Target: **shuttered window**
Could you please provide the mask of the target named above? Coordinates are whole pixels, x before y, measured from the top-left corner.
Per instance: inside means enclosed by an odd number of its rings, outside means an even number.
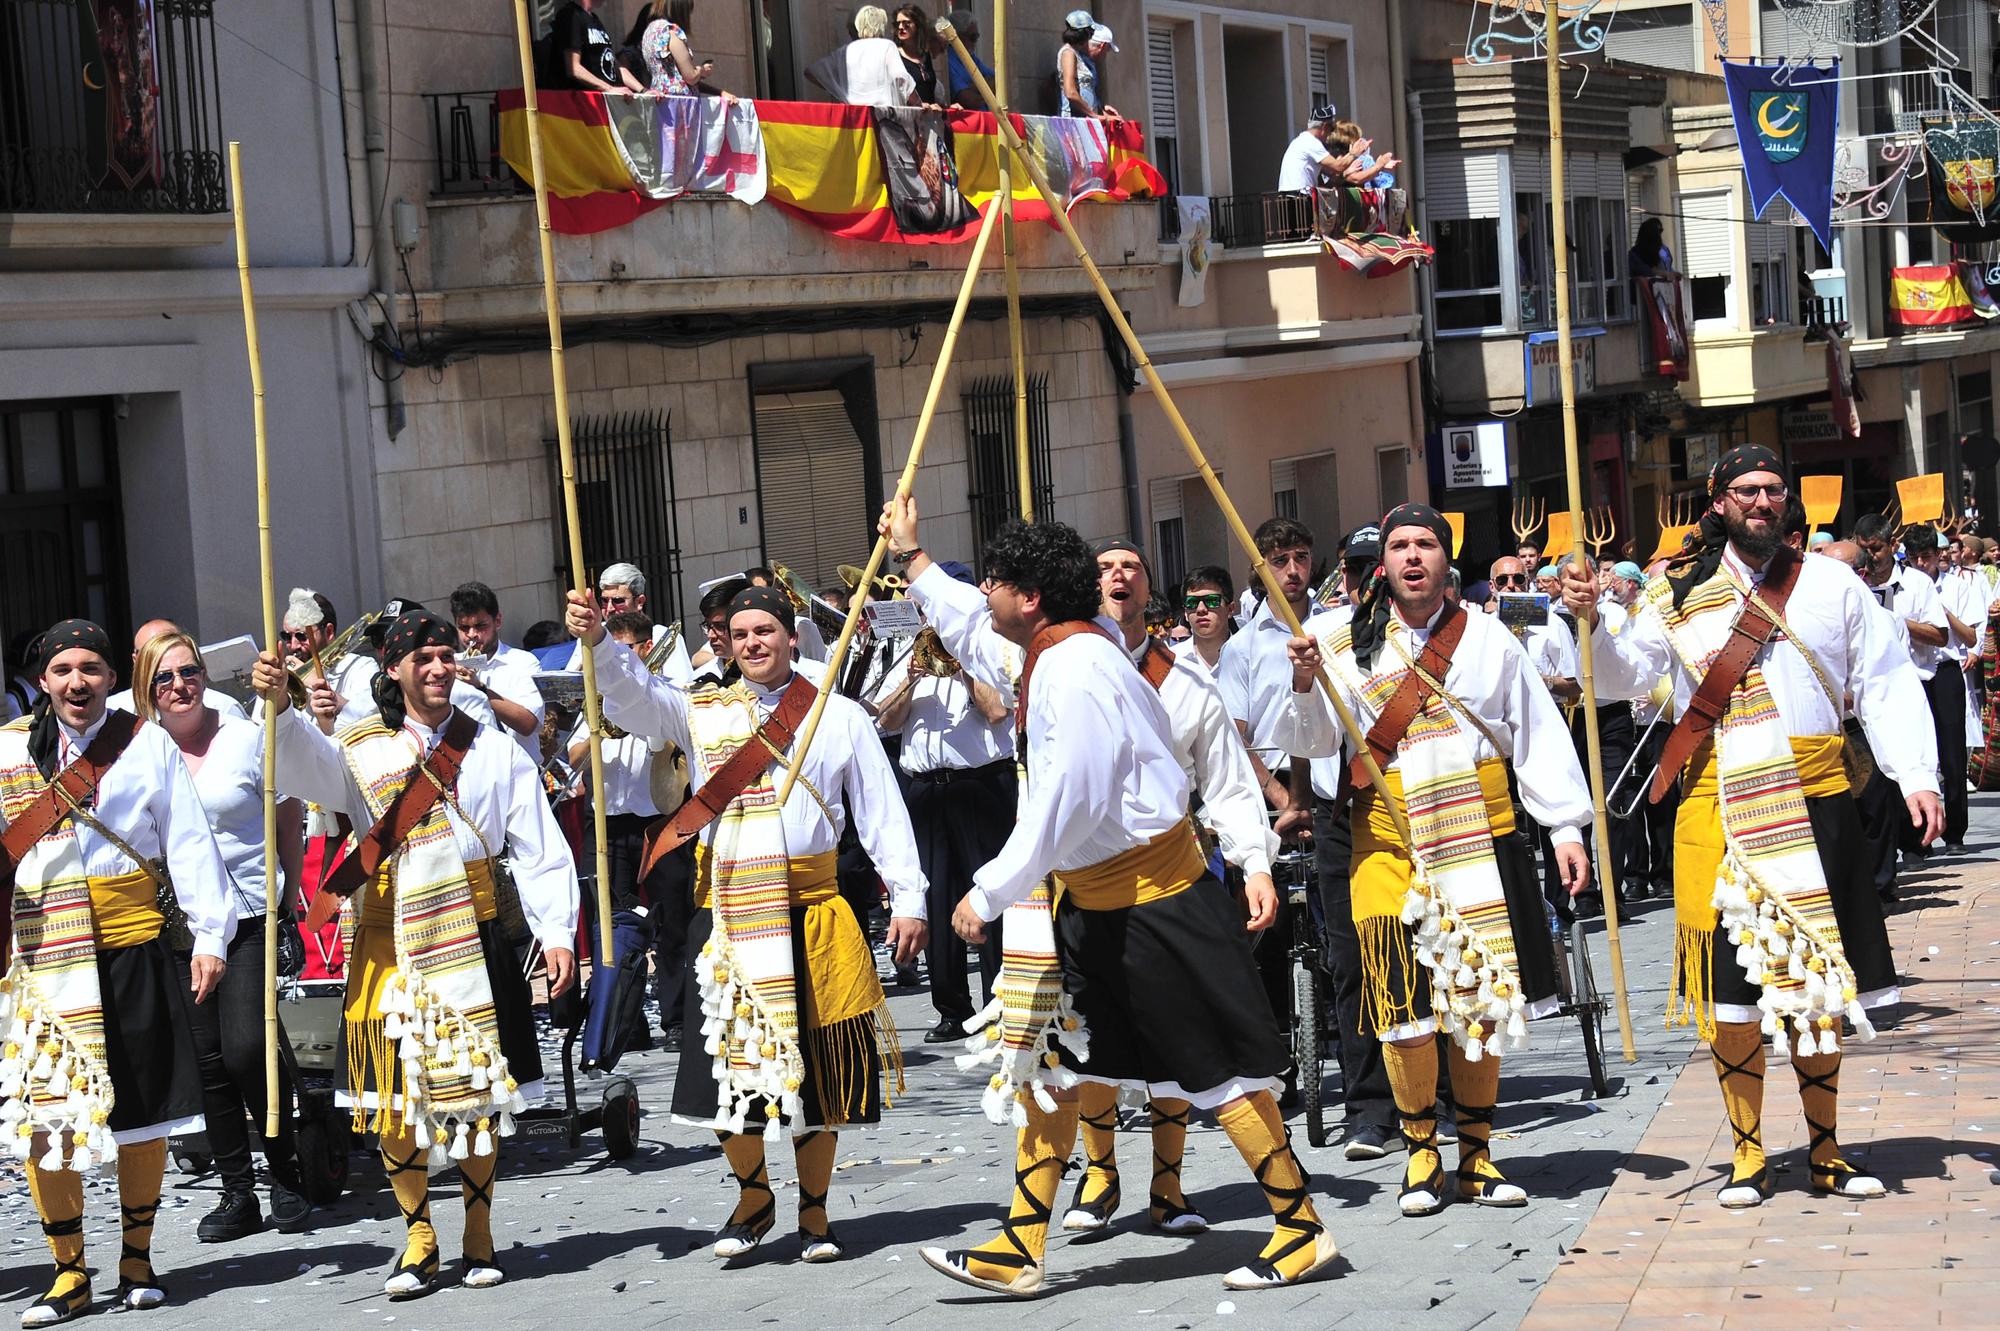
[[[1309,43],[1309,85],[1312,104],[1316,106],[1323,104],[1328,100],[1330,88],[1329,75],[1329,48],[1322,42],[1314,41]]]
[[[1609,27],[1603,50],[1614,60],[1663,68],[1694,70],[1699,66],[1695,24],[1698,20],[1694,2],[1643,9],[1620,7]]]
[[[836,390],[759,394],[755,399],[755,431],[764,556],[767,563],[783,563],[813,586],[839,585],[837,565],[852,562],[868,545],[872,526],[865,496],[866,451],[851,422],[844,396]]]
[[[1426,207],[1432,219],[1472,219],[1501,217],[1501,198],[1498,155],[1494,153],[1467,154],[1460,152],[1441,151],[1427,153],[1425,165]]]
[[[1797,57],[1802,58],[1828,58],[1839,54],[1838,48],[1830,44],[1815,42],[1811,36],[1788,22],[1780,6],[1772,0],[1760,0],[1759,26],[1760,54],[1763,58]]]
[[[1725,190],[1685,194],[1681,196],[1686,253],[1683,257],[1683,271],[1693,277],[1729,277],[1732,264],[1732,192]]]
[[[1148,71],[1152,133],[1156,136],[1177,137],[1177,89],[1174,32],[1171,27],[1153,26],[1148,29],[1147,40]]]
[[[1149,485],[1155,550],[1162,587],[1176,586],[1185,580],[1188,564],[1182,502],[1182,478],[1154,478]]]

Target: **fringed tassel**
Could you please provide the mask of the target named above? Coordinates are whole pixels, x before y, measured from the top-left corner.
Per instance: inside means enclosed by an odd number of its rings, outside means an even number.
[[[1712,1043],[1716,1033],[1712,993],[1714,928],[1704,930],[1677,923],[1672,986],[1667,1007],[1665,1024],[1670,1027],[1694,1024],[1700,1039]]]
[[[803,1060],[819,1096],[823,1126],[830,1129],[844,1126],[865,1109],[870,1079],[869,1052],[879,1047],[880,1037],[873,1012],[801,1033],[800,1043]]]
[[[1364,1023],[1369,1030],[1386,1031],[1409,1025],[1433,1014],[1427,1001],[1420,1010],[1420,1000],[1429,997],[1419,985],[1418,967],[1411,961],[1412,934],[1408,925],[1398,916],[1370,916],[1355,922],[1362,959]]]

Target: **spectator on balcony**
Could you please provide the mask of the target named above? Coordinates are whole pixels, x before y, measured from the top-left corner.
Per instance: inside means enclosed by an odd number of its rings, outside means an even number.
[[[893,24],[893,37],[903,68],[913,81],[919,101],[928,109],[942,110],[938,95],[938,79],[932,56],[935,36],[926,12],[919,4],[904,4],[895,10]]]
[[[1286,193],[1309,193],[1317,187],[1323,174],[1338,182],[1357,185],[1365,182],[1373,171],[1372,158],[1366,166],[1355,154],[1365,154],[1371,142],[1365,138],[1356,139],[1337,152],[1329,142],[1338,117],[1332,102],[1313,108],[1307,126],[1287,147],[1282,160],[1277,190]]]
[[[1678,279],[1681,275],[1674,269],[1672,251],[1664,244],[1663,223],[1657,218],[1647,218],[1639,227],[1636,238],[1628,254],[1628,266],[1632,278],[1661,278]]]
[[[971,75],[954,50],[947,53],[948,94],[953,105],[969,109],[990,109],[980,95]],[[969,8],[951,10],[950,19],[978,71],[991,86],[994,82],[994,69],[975,51],[980,33],[977,17]]]
[[[640,52],[646,68],[649,94],[664,96],[720,95],[726,105],[735,100],[731,93],[709,87],[705,81],[714,71],[714,62],[697,60],[688,42],[695,0],[648,0],[640,8],[626,43]]]
[[[1351,155],[1356,166],[1365,170],[1372,169],[1374,173],[1363,181],[1366,187],[1381,190],[1393,188],[1395,184],[1395,169],[1402,164],[1393,154],[1386,154],[1379,160],[1365,147],[1373,142],[1364,136],[1361,125],[1350,119],[1335,120],[1328,137],[1328,145],[1336,154],[1344,152]],[[1354,150],[1356,144],[1363,145],[1359,151]]]
[[[880,6],[866,5],[856,11],[853,20],[855,40],[808,66],[806,76],[836,100],[852,105],[908,106],[916,100],[916,81],[903,64],[901,50],[885,36],[889,29],[889,16]]]
[[[646,86],[621,64],[608,31],[594,13],[598,0],[569,0],[556,12],[543,48],[544,58],[537,77],[538,87],[554,90],[578,90],[625,95],[644,92]]]
[[[1117,52],[1112,31],[1108,26],[1097,23],[1089,11],[1080,9],[1068,12],[1056,61],[1057,115],[1066,118],[1122,119],[1116,108],[1102,102],[1097,88],[1098,72],[1097,64],[1106,51]]]

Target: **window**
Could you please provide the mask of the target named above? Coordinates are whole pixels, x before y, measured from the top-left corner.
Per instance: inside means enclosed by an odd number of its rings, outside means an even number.
[[[9,634],[45,626],[71,615],[87,615],[118,640],[128,629],[127,557],[116,461],[117,446],[113,405],[108,398],[72,401],[0,402],[0,622]]]
[[[1175,32],[1172,27],[1155,25],[1147,29],[1147,65],[1153,162],[1168,182],[1168,200],[1180,193],[1179,133],[1178,126],[1178,83],[1176,65]]]
[[[1174,479],[1154,479],[1149,486],[1157,559],[1158,579],[1160,587],[1174,587],[1184,582],[1189,566],[1184,522],[1182,514],[1182,480]]]
[[[1270,465],[1273,494],[1273,515],[1300,521],[1314,534],[1321,548],[1328,548],[1341,530],[1337,456],[1331,452],[1314,455],[1273,461]]]
[[[750,368],[753,444],[763,563],[783,563],[812,586],[838,585],[838,565],[866,545],[883,498],[873,362],[865,357],[755,365]]]
[[[983,574],[983,552],[996,531],[1020,514],[1019,469],[1016,449],[1014,380],[1010,377],[978,380],[961,396],[968,434],[971,488],[968,497],[973,523],[974,544]],[[1050,518],[1053,504],[1047,375],[1029,377],[1027,395],[1030,468],[1036,518]]]
[[[1733,326],[1735,315],[1733,300],[1733,244],[1735,196],[1732,190],[1723,190],[1683,193],[1681,200],[1685,249],[1682,271],[1688,276],[1694,319],[1698,325]]]
[[[1692,71],[1697,69],[1701,49],[1696,28],[1697,21],[1694,3],[1676,3],[1641,9],[1628,4],[1619,6],[1604,42],[1605,53],[1617,61]]]
[[[1573,318],[1593,322],[1603,319],[1604,268],[1602,251],[1594,241],[1599,232],[1600,201],[1593,197],[1570,199],[1567,238],[1570,249],[1570,285]]]
[[[1285,147],[1300,132],[1290,109],[1288,91],[1278,73],[1284,68],[1285,42],[1282,30],[1224,26],[1222,47],[1224,84],[1229,91],[1225,106],[1231,194],[1246,195],[1276,188]]]
[[[649,412],[574,419],[571,429],[575,458],[579,517],[586,570],[599,570],[616,561],[630,561],[648,574],[651,611],[664,624],[678,611],[681,561],[678,538],[670,422],[665,412]],[[565,507],[553,504],[556,574],[564,586],[576,585],[570,564]],[[546,438],[552,494],[561,494],[558,440]]]
[[[1500,327],[1506,322],[1501,248],[1499,162],[1496,154],[1467,154],[1443,151],[1425,154],[1425,186],[1435,248],[1434,309],[1436,325],[1442,330]]]
[[[1959,432],[1967,434],[1991,434],[1993,425],[1992,394],[1992,377],[1989,371],[1961,373],[1956,378]]]
[[[1614,323],[1631,318],[1628,266],[1630,239],[1627,227],[1625,203],[1621,197],[1599,200],[1598,234],[1601,274],[1604,285],[1603,318]]]
[[[1311,104],[1315,106],[1331,101],[1342,115],[1355,117],[1356,107],[1350,105],[1348,81],[1348,47],[1344,39],[1311,38],[1308,49],[1308,79]]]
[[[1408,500],[1408,449],[1400,444],[1377,449],[1377,464],[1381,511],[1385,513]]]
[[[1791,245],[1790,209],[1783,201],[1773,201],[1760,223],[1753,223],[1746,230],[1746,248],[1752,292],[1753,322],[1760,327],[1791,323],[1793,306],[1792,271],[1789,253]]]
[[[1519,191],[1516,195],[1515,226],[1517,301],[1520,323],[1524,328],[1551,325],[1555,320],[1552,279],[1553,250],[1550,235],[1549,209],[1543,194]]]

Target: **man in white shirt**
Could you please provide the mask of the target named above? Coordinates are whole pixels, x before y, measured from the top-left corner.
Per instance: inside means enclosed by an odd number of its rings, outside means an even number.
[[[140,649],[154,638],[166,633],[183,632],[172,620],[154,619],[144,623],[135,631],[132,658],[136,665]],[[229,695],[214,689],[204,689],[203,700],[205,706],[215,710],[225,717],[243,718],[247,715],[241,704]],[[113,693],[107,701],[107,708],[138,714],[133,695],[142,682],[134,680],[133,686]]]
[[[1880,514],[1863,514],[1855,524],[1854,539],[1870,560],[1865,578],[1876,600],[1904,622],[1908,638],[1908,653],[1924,691],[1936,755],[1942,760],[1942,724],[1932,703],[1932,689],[1950,632],[1949,619],[1933,580],[1919,568],[1897,562],[1898,534],[1895,526]],[[1898,823],[1898,843],[1906,859],[1920,861],[1928,857],[1927,845],[1916,836],[1911,823]],[[1933,782],[1941,792],[1944,783]]]
[[[1945,808],[1945,829],[1939,845],[1946,853],[1961,851],[1968,821],[1966,761],[1970,696],[1965,673],[1966,661],[1977,648],[1987,603],[1974,583],[1957,568],[1944,534],[1920,523],[1904,533],[1911,564],[1934,580],[1946,621],[1946,639],[1940,651],[1938,665],[1927,688],[1935,724],[1940,767],[1940,786]]]
[[[1228,711],[1248,746],[1253,766],[1268,802],[1276,812],[1280,836],[1310,835],[1311,813],[1303,781],[1294,781],[1292,756],[1281,751],[1275,739],[1281,709],[1289,695],[1293,668],[1286,651],[1291,632],[1267,604],[1260,604],[1244,631],[1231,638],[1221,654],[1215,678]],[[1261,523],[1253,538],[1296,618],[1301,622],[1313,614],[1310,581],[1314,551],[1312,532],[1295,519],[1278,517]]]
[[[599,575],[598,584],[600,611],[606,617],[625,612],[644,613],[652,623],[649,640],[656,647],[672,629],[668,623],[657,621],[649,604],[648,581],[645,574],[635,565],[621,561],[607,566]],[[663,678],[686,682],[693,673],[684,635],[678,637],[658,671]],[[564,669],[571,672],[581,672],[581,650],[573,646]]]
[[[532,654],[503,642],[504,625],[496,594],[485,583],[467,582],[454,589],[450,598],[451,613],[460,636],[461,660],[457,663],[459,680],[484,696],[500,729],[511,735],[538,767],[542,761],[540,730],[546,708],[533,677],[542,667]]]
[[[1867,847],[1865,857],[1872,870],[1874,888],[1883,901],[1894,900],[1898,869],[1901,828],[1909,822],[1902,796],[1895,782],[1877,768],[1855,794]],[[1865,604],[1868,614],[1878,631],[1894,641],[1898,655],[1907,656],[1911,647],[1906,623],[1870,594]],[[1849,567],[1865,586],[1871,559],[1854,540],[1836,540],[1823,545],[1818,552]],[[1852,715],[1850,697],[1849,706],[1844,718]]]
[[[1336,154],[1328,150],[1327,140],[1337,116],[1336,107],[1330,102],[1313,108],[1306,126],[1286,147],[1281,163],[1277,191],[1285,193],[1311,192],[1315,190],[1323,173],[1342,183],[1359,185],[1366,182],[1376,171],[1395,168],[1396,160],[1392,155],[1384,159],[1386,163],[1363,163],[1358,155],[1366,152],[1369,141],[1363,140]]]
[[[1219,666],[1222,652],[1229,639],[1238,608],[1233,579],[1226,569],[1217,564],[1194,569],[1183,582],[1181,611],[1190,634],[1188,639],[1174,647],[1176,654],[1188,658],[1213,678]]]

